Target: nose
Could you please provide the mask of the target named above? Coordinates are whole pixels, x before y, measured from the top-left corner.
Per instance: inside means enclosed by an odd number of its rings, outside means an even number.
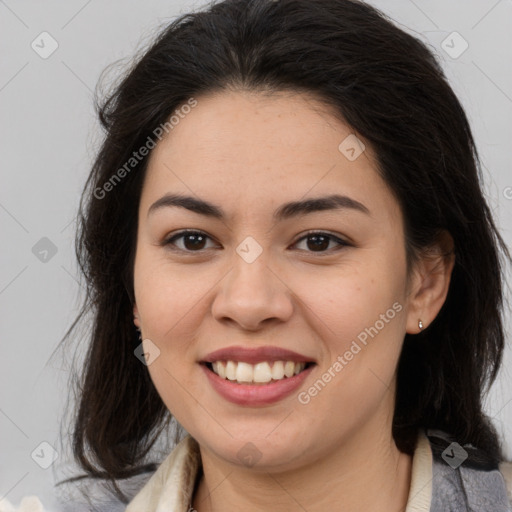
[[[220,283],[219,288],[212,305],[212,314],[219,322],[236,324],[243,330],[256,331],[272,323],[287,322],[293,313],[293,294],[286,282],[286,278],[278,269],[270,268],[264,251],[260,256],[250,263],[236,254],[233,267]]]

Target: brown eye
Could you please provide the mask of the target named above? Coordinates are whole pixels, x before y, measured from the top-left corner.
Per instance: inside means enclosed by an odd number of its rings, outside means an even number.
[[[210,238],[209,236],[202,232],[198,231],[184,231],[174,235],[163,243],[164,246],[171,245],[176,246],[176,249],[181,250],[187,252],[198,252],[205,249],[206,240]],[[184,240],[183,241],[182,246],[178,246],[175,242],[180,239]]]
[[[307,252],[330,252],[329,246],[333,241],[339,246],[331,249],[338,250],[344,247],[349,245],[349,244],[331,234],[320,232],[310,232],[293,245],[296,245],[303,240],[307,240],[306,241]]]

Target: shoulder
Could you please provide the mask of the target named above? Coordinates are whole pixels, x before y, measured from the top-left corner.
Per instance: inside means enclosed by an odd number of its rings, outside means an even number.
[[[433,491],[432,498],[433,510],[454,511],[462,509],[499,512],[510,512],[512,503],[512,463],[505,461],[498,463],[485,452],[469,444],[460,445],[453,436],[443,431],[428,429],[425,432],[429,440],[432,451],[433,471]]]
[[[509,501],[512,506],[512,462],[506,461],[502,461],[499,465],[499,470],[503,477],[507,488],[507,493]]]
[[[121,481],[117,481],[117,485],[130,499],[127,509],[125,503],[113,498],[104,485],[104,482],[92,482],[87,487],[87,497],[90,501],[85,502],[79,494],[69,492],[65,501],[61,497],[59,511],[72,512],[83,512],[90,511],[91,501],[94,505],[94,510],[101,510],[105,512],[122,512],[133,510],[154,510],[147,507],[153,500],[155,496],[164,497],[170,493],[174,493],[177,497],[186,496],[181,492],[185,486],[191,494],[194,478],[200,464],[199,446],[191,436],[188,435],[176,445],[172,451],[159,465],[156,471],[151,475],[143,474]],[[0,512],[57,512],[53,509],[46,508],[37,496],[25,496],[17,507],[5,498],[0,500]],[[165,509],[174,510],[174,507]]]
[[[199,446],[196,440],[189,435],[179,442],[142,489],[129,503],[125,512],[138,512],[142,510],[149,512],[160,510],[186,510],[193,494],[194,483],[201,464]]]
[[[18,507],[14,507],[10,501],[5,498],[0,501],[0,512],[51,512],[45,508],[39,499],[35,496],[27,496],[22,499],[20,504]]]

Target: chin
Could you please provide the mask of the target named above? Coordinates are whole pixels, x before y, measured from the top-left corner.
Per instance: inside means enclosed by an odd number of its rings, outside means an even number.
[[[257,471],[282,470],[290,470],[301,464],[300,460],[305,458],[307,450],[303,436],[297,437],[282,431],[279,436],[269,437],[270,428],[263,432],[259,431],[245,432],[232,438],[226,435],[221,440],[217,437],[210,439],[206,437],[198,440],[198,442],[212,452],[219,458],[229,463]]]

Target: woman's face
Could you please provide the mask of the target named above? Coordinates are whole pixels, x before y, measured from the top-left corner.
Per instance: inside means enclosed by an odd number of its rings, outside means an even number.
[[[268,97],[250,92],[228,92],[197,98],[197,105],[158,143],[151,155],[141,198],[134,275],[136,324],[141,327],[145,351],[150,353],[148,371],[164,403],[181,424],[211,456],[239,465],[283,469],[303,466],[353,442],[390,432],[394,403],[395,371],[405,333],[416,320],[409,309],[403,225],[399,205],[377,171],[370,145],[360,146],[351,131],[310,96],[285,94]],[[306,201],[340,195],[324,209]],[[178,207],[165,197],[172,194],[194,199]],[[208,202],[212,207],[191,208],[200,202]],[[179,237],[183,229],[201,232]]]

